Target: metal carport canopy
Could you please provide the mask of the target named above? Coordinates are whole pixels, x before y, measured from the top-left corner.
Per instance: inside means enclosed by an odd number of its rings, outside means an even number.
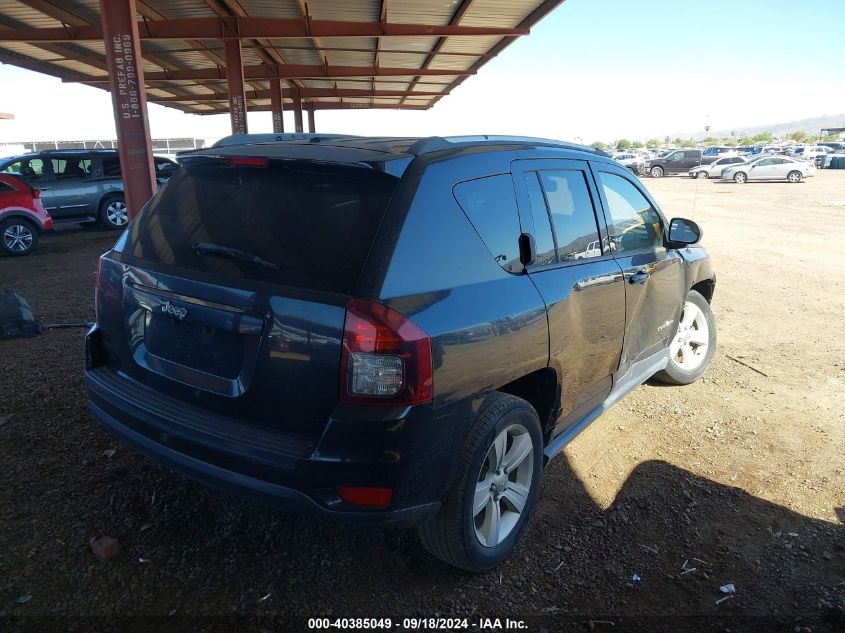
[[[285,106],[294,110],[296,131],[302,131],[305,111],[312,132],[316,110],[373,108],[428,109],[564,1],[558,0],[161,0],[0,0],[0,61],[61,78],[111,90],[113,96],[118,138],[130,213],[136,212],[154,190],[154,178],[147,176],[151,184],[140,188],[131,184],[150,157],[147,100],[197,114],[230,113],[233,132],[247,132],[246,111],[272,110],[274,132],[284,132],[282,112]]]

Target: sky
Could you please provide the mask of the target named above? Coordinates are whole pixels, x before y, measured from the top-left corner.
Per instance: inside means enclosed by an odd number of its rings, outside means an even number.
[[[716,130],[789,121],[821,115],[845,113],[845,49],[834,33],[845,25],[845,0],[706,0],[566,0],[561,6],[436,105],[428,111],[362,110],[316,112],[317,131],[369,135],[513,134],[556,138],[586,143],[702,133],[707,125]],[[16,120],[0,120],[0,142],[113,138],[115,134],[110,94],[96,88],[62,83],[57,79],[0,63],[0,112],[14,112]],[[216,139],[229,133],[229,115],[197,116],[150,103],[149,114],[152,138],[189,137]],[[250,132],[272,132],[271,114],[258,112],[247,115]],[[286,112],[285,130],[293,129],[292,113]]]

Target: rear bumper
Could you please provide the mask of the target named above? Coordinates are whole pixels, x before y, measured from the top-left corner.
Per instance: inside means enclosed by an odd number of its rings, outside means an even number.
[[[440,506],[439,501],[399,509],[358,511],[329,509],[299,490],[229,470],[176,451],[161,444],[123,424],[89,400],[89,409],[106,428],[139,451],[172,469],[206,485],[265,504],[292,510],[326,519],[357,523],[397,526],[411,526],[420,524],[437,513]]]
[[[271,505],[347,522],[403,526],[418,525],[437,513],[452,480],[466,429],[462,421],[471,419],[470,412],[457,409],[433,412],[428,406],[397,408],[338,405],[319,436],[303,437],[225,417],[159,392],[108,366],[96,325],[86,336],[86,382],[90,410],[105,427],[148,456],[202,483]],[[337,491],[338,486],[390,488],[394,496],[388,508],[370,508],[343,502]]]

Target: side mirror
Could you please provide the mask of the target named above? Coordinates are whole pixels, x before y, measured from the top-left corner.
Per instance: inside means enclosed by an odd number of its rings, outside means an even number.
[[[675,218],[670,221],[668,238],[669,242],[682,245],[689,245],[697,243],[701,238],[702,234],[702,230],[696,223],[691,220],[680,218]]]

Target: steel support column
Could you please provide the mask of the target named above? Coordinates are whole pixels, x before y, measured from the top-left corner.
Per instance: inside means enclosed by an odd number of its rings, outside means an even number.
[[[293,88],[292,93],[294,113],[295,123],[295,132],[299,133],[303,133],[302,107],[302,103],[300,93],[297,88]]]
[[[133,218],[156,191],[156,184],[151,143],[141,51],[135,0],[100,0],[101,18],[110,82],[125,200],[129,221]]]
[[[315,113],[313,104],[308,105],[308,129],[310,133],[316,133],[315,122]]]
[[[270,78],[271,106],[273,130],[274,133],[284,133],[283,111],[284,111],[282,96],[281,80],[278,77]]]
[[[244,75],[241,50],[241,43],[239,39],[225,39],[224,44],[226,63],[226,74],[228,89],[231,124],[231,130],[233,134],[244,134],[248,133],[247,124],[247,114],[244,84]]]

